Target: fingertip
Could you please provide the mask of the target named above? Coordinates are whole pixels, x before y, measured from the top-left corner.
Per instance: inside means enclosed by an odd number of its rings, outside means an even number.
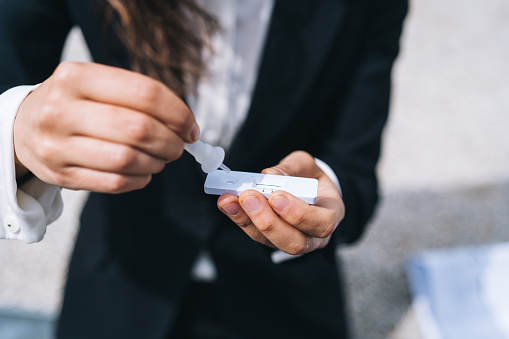
[[[200,133],[200,129],[197,123],[196,122],[191,130],[190,135],[192,141],[195,142],[199,139]]]
[[[241,208],[238,202],[230,202],[232,203],[228,203],[222,206],[221,209],[224,213],[231,216],[235,216],[239,215]]]
[[[284,173],[278,169],[274,167],[270,167],[272,168],[267,168],[262,171],[261,173],[263,174],[280,175],[284,175]]]
[[[270,205],[275,209],[280,212],[283,212],[287,210],[289,205],[289,201],[287,197],[284,195],[280,194],[276,194],[276,195],[271,196],[269,200]]]
[[[277,214],[283,218],[291,218],[296,215],[304,215],[312,211],[309,208],[311,205],[296,197],[284,191],[276,191],[269,197],[268,202],[270,206]]]
[[[228,193],[222,195],[218,198],[217,203],[218,208],[222,209],[222,206],[224,206],[228,204],[233,202],[237,202],[238,204],[238,197],[232,194]]]
[[[250,196],[245,197],[241,202],[243,209],[247,212],[251,214],[257,213],[261,208],[261,203],[260,198],[254,195],[250,195]]]
[[[244,191],[238,197],[240,201],[242,201],[246,198],[252,196],[263,197],[262,193],[261,193],[256,190],[252,189],[248,189]]]

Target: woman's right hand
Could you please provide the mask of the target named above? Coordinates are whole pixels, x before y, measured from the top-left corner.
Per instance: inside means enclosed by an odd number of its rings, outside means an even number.
[[[160,172],[166,163],[177,159],[183,152],[184,142],[191,143],[199,138],[199,129],[188,106],[163,84],[146,76],[122,69],[91,63],[66,63],[59,65],[54,74],[29,95],[20,107],[14,123],[14,142],[17,176],[29,171],[46,183],[71,189],[81,189],[99,192],[119,193],[142,188],[150,182],[152,174]]]

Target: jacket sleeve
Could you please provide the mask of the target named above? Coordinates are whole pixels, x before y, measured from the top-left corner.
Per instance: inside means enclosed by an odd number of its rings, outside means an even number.
[[[361,50],[359,66],[354,70],[354,77],[348,90],[345,103],[340,109],[342,110],[341,119],[335,122],[333,135],[328,142],[324,153],[317,156],[329,165],[334,171],[340,182],[346,209],[345,217],[336,230],[333,237],[333,244],[354,242],[360,237],[375,208],[378,198],[376,167],[379,156],[382,131],[387,119],[389,104],[391,81],[391,70],[399,49],[399,41],[403,21],[407,11],[407,0],[391,0],[387,1],[373,1],[370,9],[369,24],[363,35],[366,37]]]
[[[19,107],[25,98],[36,87],[23,85],[40,83],[49,77],[58,64],[65,39],[71,27],[63,2],[59,1],[21,0],[17,1],[0,1],[0,132],[0,157],[2,165],[0,169],[0,223],[0,238],[15,239],[29,243],[40,241],[44,236],[47,225],[53,221],[61,214],[63,206],[59,188],[44,183],[35,177],[18,187],[15,177],[13,139],[13,123]]]

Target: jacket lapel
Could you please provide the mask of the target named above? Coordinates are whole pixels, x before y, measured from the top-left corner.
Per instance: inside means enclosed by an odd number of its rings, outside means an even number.
[[[266,148],[291,120],[317,75],[323,60],[336,35],[346,9],[345,2],[336,0],[278,0],[275,4],[264,51],[258,79],[247,119],[237,135],[227,155],[227,162],[237,169],[244,169],[249,166],[248,159],[252,159]]]

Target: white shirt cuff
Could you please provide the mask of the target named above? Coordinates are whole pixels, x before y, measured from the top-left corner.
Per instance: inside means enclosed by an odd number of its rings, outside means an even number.
[[[37,86],[21,86],[12,88],[0,95],[0,157],[2,164],[0,168],[0,220],[2,224],[0,228],[0,238],[20,240],[27,243],[37,242],[43,239],[47,225],[59,217],[63,209],[63,204],[59,188],[45,183],[35,177],[29,180],[20,187],[17,187],[15,172],[13,137],[13,130],[14,120],[20,106],[24,100]]]
[[[341,186],[337,177],[335,173],[330,166],[323,161],[317,158],[315,158],[315,162],[318,167],[331,179],[338,189],[341,196],[342,198],[342,193]]]

